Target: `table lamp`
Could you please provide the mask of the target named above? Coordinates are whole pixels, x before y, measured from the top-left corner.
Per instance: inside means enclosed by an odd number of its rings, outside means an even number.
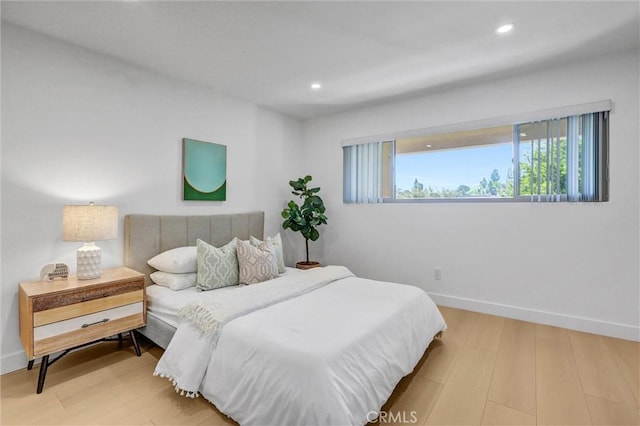
[[[63,241],[83,241],[85,245],[77,250],[77,279],[93,279],[101,276],[102,263],[101,259],[102,255],[100,248],[93,241],[116,239],[118,230],[118,208],[113,206],[100,206],[90,202],[89,205],[65,205],[63,211]]]

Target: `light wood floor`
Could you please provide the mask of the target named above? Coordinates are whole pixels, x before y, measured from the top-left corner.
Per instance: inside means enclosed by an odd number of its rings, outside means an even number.
[[[541,425],[640,424],[640,344],[632,342],[449,308],[441,308],[449,327],[442,339],[434,341],[414,372],[402,380],[383,409],[389,414],[379,424],[395,423],[442,425]],[[145,342],[142,357],[136,357],[130,347],[118,347],[118,343],[105,343],[70,354],[50,367],[43,394],[35,394],[38,369],[17,371],[1,377],[1,423],[5,425],[24,424],[43,425],[47,424],[82,425],[88,424],[119,425],[169,425],[234,424],[202,398],[190,399],[178,396],[167,380],[152,376],[153,369],[163,350]]]

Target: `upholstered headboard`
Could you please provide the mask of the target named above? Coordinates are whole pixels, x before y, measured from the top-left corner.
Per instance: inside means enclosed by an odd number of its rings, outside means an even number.
[[[154,256],[164,251],[178,247],[195,245],[198,238],[215,246],[224,245],[235,237],[246,240],[252,235],[257,238],[263,239],[264,229],[264,212],[249,212],[251,213],[196,216],[183,216],[169,215],[165,216],[133,214],[125,216],[124,255],[124,265],[145,274],[147,285],[150,281],[149,274],[156,270],[147,265],[147,261]]]

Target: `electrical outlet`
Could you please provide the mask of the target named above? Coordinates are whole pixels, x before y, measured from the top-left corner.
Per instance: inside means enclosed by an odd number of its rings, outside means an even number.
[[[437,267],[433,269],[433,276],[435,280],[441,280],[442,278],[442,272],[441,268]]]

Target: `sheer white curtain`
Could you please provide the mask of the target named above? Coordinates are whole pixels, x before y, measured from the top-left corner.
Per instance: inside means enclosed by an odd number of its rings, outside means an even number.
[[[383,142],[352,145],[343,147],[344,163],[344,174],[343,201],[346,203],[383,203],[382,175],[383,161]]]
[[[580,201],[579,171],[580,167],[580,116],[571,116],[567,118],[567,200],[572,202],[575,201]]]
[[[571,183],[567,195],[569,201],[584,201],[588,202],[599,201],[608,201],[608,115],[608,111],[584,114],[577,116],[569,117],[570,122],[576,127],[576,131],[572,132],[573,138],[568,139],[569,146],[576,151],[571,160],[568,159],[568,166],[577,169],[577,176],[572,176]]]

